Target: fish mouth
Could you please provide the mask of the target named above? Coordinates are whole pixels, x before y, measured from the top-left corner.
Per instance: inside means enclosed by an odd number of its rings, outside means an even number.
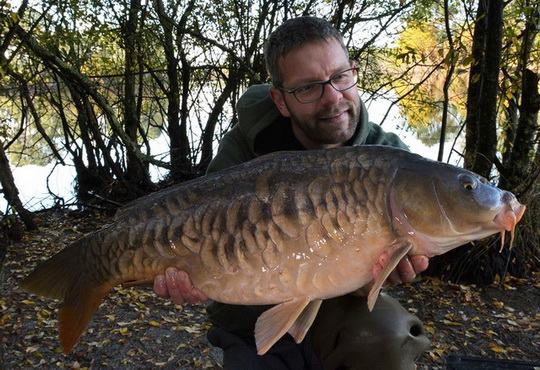
[[[520,204],[517,200],[511,203],[497,214],[493,220],[494,224],[502,228],[501,235],[501,247],[500,252],[504,248],[504,244],[506,232],[510,232],[510,250],[513,246],[515,232],[515,228],[517,224],[521,219],[527,206]]]

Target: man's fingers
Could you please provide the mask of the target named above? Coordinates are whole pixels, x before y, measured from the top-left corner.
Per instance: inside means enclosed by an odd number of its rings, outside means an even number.
[[[154,280],[154,284],[153,288],[155,293],[159,296],[164,298],[168,298],[169,296],[167,287],[166,283],[166,279],[164,275],[158,275]]]
[[[429,259],[427,256],[423,255],[416,255],[410,257],[410,261],[416,273],[417,274],[418,274],[424,271],[428,268],[429,264]]]
[[[401,260],[393,271],[389,275],[385,283],[391,285],[397,285],[406,282],[412,281],[416,276],[418,274],[426,270],[429,264],[429,258],[424,255],[416,255],[412,256],[406,256]],[[382,254],[377,264],[373,268],[372,273],[374,281],[382,271],[386,256]],[[353,295],[362,296],[368,293],[373,284],[373,281],[372,282],[353,293]]]
[[[165,278],[168,295],[175,304],[206,302],[209,298],[197,289],[193,287],[192,283],[187,272],[183,271],[179,271],[175,267],[171,267],[166,270]]]
[[[395,268],[390,274],[386,280],[386,284],[388,284],[392,286],[401,284],[403,282],[399,272],[398,269],[399,268]]]
[[[186,302],[184,297],[185,287],[185,281],[186,277],[183,277],[177,269],[171,267],[167,268],[165,276],[166,276],[166,283],[169,295],[172,301],[176,304],[182,304]]]
[[[412,281],[416,276],[418,274],[426,270],[429,264],[429,260],[426,256],[422,255],[416,255],[410,257],[406,256],[399,262],[396,268],[388,277],[387,282],[392,285],[396,285],[404,282],[406,283]]]
[[[397,267],[398,272],[402,282],[408,282],[412,281],[415,277],[416,276],[416,272],[408,256],[405,256],[399,263]]]

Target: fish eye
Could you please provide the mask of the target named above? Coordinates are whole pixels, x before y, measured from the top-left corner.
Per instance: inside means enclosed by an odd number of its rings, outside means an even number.
[[[466,190],[472,190],[476,189],[477,185],[477,181],[475,181],[475,179],[469,175],[461,175],[459,181],[460,179],[461,186]]]

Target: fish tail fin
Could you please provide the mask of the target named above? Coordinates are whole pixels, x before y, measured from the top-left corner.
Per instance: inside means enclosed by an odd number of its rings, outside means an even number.
[[[88,275],[89,270],[85,263],[84,251],[89,247],[88,242],[83,238],[62,250],[41,264],[24,279],[18,283],[20,287],[30,293],[59,300],[63,302],[59,312],[59,321],[60,339],[65,354],[70,351],[88,323],[92,315],[97,309],[104,296],[116,285],[106,281],[96,281],[96,274]]]
[[[96,311],[108,291],[104,292],[87,290],[79,292],[76,297],[70,297],[69,302],[64,302],[59,310],[59,322],[60,342],[62,346],[64,354],[68,354],[74,346],[88,324],[95,311]]]

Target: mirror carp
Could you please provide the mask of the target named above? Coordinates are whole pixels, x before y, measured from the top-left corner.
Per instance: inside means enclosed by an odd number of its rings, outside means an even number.
[[[371,310],[386,278],[405,255],[439,255],[468,242],[501,232],[503,244],[505,232],[510,232],[513,240],[514,230],[526,209],[512,193],[499,189],[473,173],[454,166],[430,160],[398,148],[374,145],[323,150],[273,153],[223,171],[201,177],[146,196],[119,210],[113,223],[77,240],[37,267],[20,285],[26,291],[62,301],[59,311],[60,341],[66,354],[72,349],[102,300],[114,286],[121,284],[129,286],[145,285],[172,265],[188,273],[194,286],[213,300],[240,305],[275,305],[260,316],[254,330],[259,354],[263,354],[287,331],[300,343],[313,322],[322,300],[353,292],[374,281],[367,302]]]

